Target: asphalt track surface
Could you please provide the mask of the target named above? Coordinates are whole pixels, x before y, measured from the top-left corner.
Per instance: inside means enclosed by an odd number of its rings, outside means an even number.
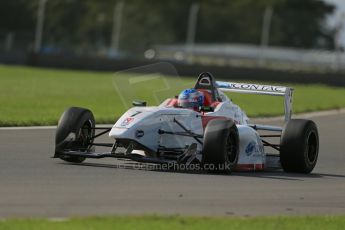
[[[152,214],[171,214],[241,216],[274,215],[296,215],[345,214],[345,137],[344,133],[345,113],[341,114],[313,117],[319,128],[320,138],[320,151],[318,163],[312,174],[308,175],[298,174],[288,174],[281,171],[276,171],[249,173],[234,173],[230,175],[215,175],[204,173],[155,171],[139,169],[132,164],[114,159],[88,160],[84,163],[79,165],[66,163],[58,159],[51,159],[54,146],[54,129],[21,130],[6,130],[0,129],[0,218],[15,217],[60,217],[101,215]]]

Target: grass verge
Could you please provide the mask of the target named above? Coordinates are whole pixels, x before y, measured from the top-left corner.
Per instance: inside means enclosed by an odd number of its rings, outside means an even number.
[[[13,219],[0,221],[0,230],[4,229],[9,230],[13,229],[40,230],[54,230],[71,229],[75,230],[82,229],[103,229],[101,230],[112,229],[162,229],[166,230],[171,229],[194,229],[198,230],[207,229],[223,229],[232,230],[230,229],[243,230],[251,229],[260,230],[262,229],[269,230],[273,229],[286,230],[292,229],[297,230],[301,229],[306,230],[343,229],[345,225],[345,216],[325,216],[303,217],[264,217],[238,218],[234,217],[230,218],[224,217],[191,217],[169,216],[165,217],[159,216],[142,216],[140,217],[102,217],[80,218],[74,218],[63,221],[52,221],[41,219]]]
[[[58,118],[67,107],[74,106],[86,107],[94,112],[97,123],[113,123],[130,105],[132,99],[145,99],[149,105],[157,105],[166,98],[174,96],[187,87],[192,87],[196,78],[186,77],[187,78],[171,77],[159,78],[152,76],[139,77],[137,75],[122,73],[107,73],[45,69],[0,65],[0,126],[52,125],[57,124]],[[295,88],[294,101],[294,113],[341,108],[345,106],[345,88],[333,87],[322,85],[300,85],[286,84]],[[283,111],[283,101],[281,97],[237,94],[233,93],[230,96],[236,104],[240,105],[247,113],[249,117],[273,115],[280,115]]]

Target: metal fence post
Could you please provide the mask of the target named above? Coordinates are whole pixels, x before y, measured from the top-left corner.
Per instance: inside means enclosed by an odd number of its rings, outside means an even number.
[[[35,35],[34,50],[37,53],[39,53],[41,49],[42,43],[43,34],[44,24],[45,12],[45,8],[47,1],[48,0],[39,0],[39,4],[37,14],[36,31]]]

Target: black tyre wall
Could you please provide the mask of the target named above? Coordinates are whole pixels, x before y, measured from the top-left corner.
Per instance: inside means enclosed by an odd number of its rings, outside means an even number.
[[[316,164],[318,156],[319,144],[319,139],[317,127],[315,123],[310,120],[296,119],[292,119],[284,127],[281,139],[280,154],[280,159],[282,167],[286,172],[306,173],[310,173],[314,168]]]
[[[214,165],[216,171],[225,171],[230,172],[236,165],[238,160],[239,148],[239,140],[237,127],[233,121],[229,119],[216,119],[208,122],[204,132],[203,151],[203,156],[202,161],[203,165],[209,164],[210,165]],[[233,154],[229,157],[228,151],[227,147],[229,147],[229,137],[232,141]],[[227,169],[217,167],[225,164],[231,167]]]
[[[90,135],[93,136],[94,134],[95,120],[93,115],[91,111],[87,109],[75,107],[71,107],[66,110],[62,115],[59,120],[56,132],[56,136],[55,141],[56,144],[55,149],[55,153],[57,154],[62,151],[66,149],[74,150],[83,149],[87,148],[92,142],[92,140],[85,140],[81,141],[80,138],[82,128],[86,126],[86,127],[90,128]],[[62,158],[65,160],[68,158]],[[72,159],[71,157],[67,159]]]

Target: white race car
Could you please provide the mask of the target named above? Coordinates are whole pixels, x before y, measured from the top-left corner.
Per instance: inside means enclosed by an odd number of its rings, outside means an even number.
[[[56,137],[55,157],[69,162],[80,163],[87,158],[102,158],[107,157],[159,164],[178,165],[199,165],[202,170],[228,172],[235,170],[244,171],[253,171],[264,170],[268,168],[281,168],[287,172],[310,173],[316,165],[319,146],[318,131],[314,122],[310,120],[291,119],[293,89],[288,87],[215,81],[211,73],[201,73],[194,88],[188,90],[181,96],[168,99],[158,106],[146,107],[146,103],[138,101],[133,102],[134,106],[121,116],[113,127],[105,128],[96,127],[94,117],[90,110],[76,107],[69,108],[62,115],[57,126]],[[285,126],[281,127],[255,124],[251,124],[245,113],[225,95],[222,91],[271,95],[284,97],[285,113]],[[108,132],[113,143],[96,143],[94,139]],[[111,151],[105,152],[95,152],[95,146],[106,146]],[[188,98],[187,92],[192,94],[197,97]],[[270,142],[275,138],[279,138],[276,144]],[[96,130],[102,130],[97,135]]]

